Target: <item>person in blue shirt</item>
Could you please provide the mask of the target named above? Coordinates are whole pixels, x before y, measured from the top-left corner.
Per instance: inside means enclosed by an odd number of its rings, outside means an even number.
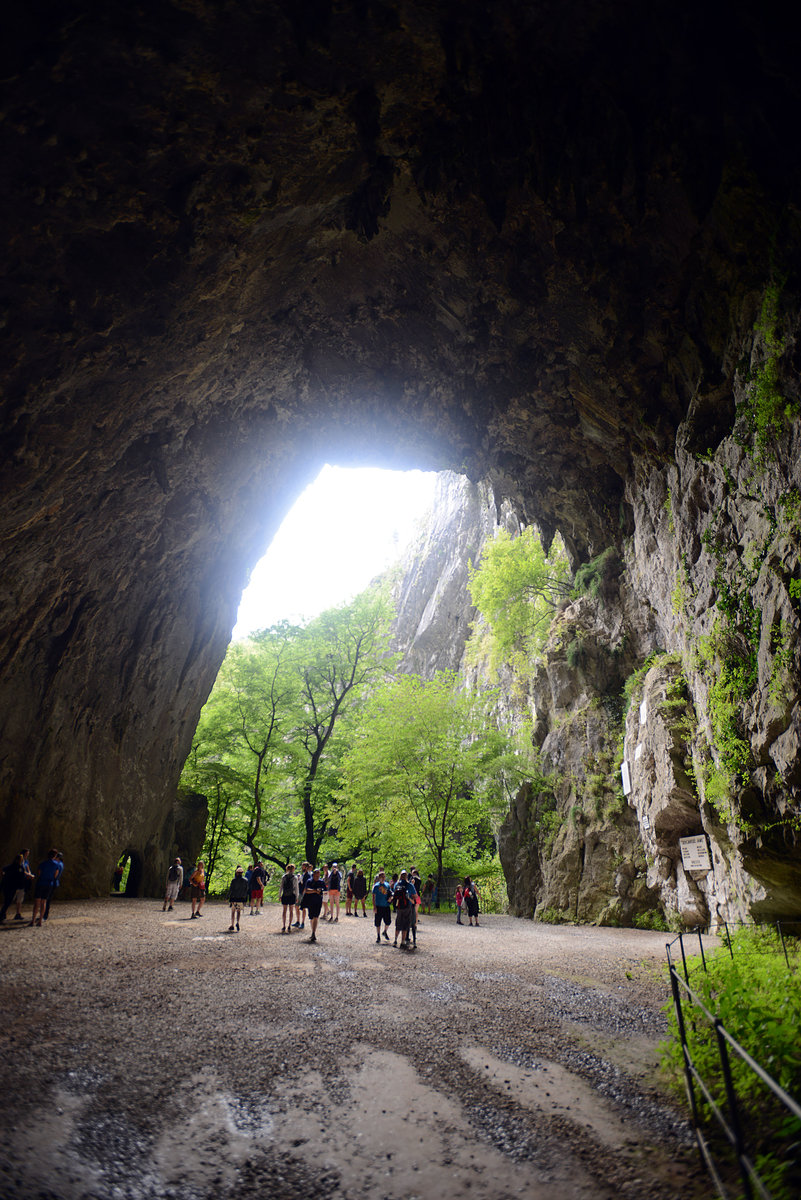
[[[44,914],[44,922],[49,919],[51,902],[55,897],[60,886],[63,877],[65,866],[63,855],[60,851],[57,854],[57,861],[60,869],[52,887],[50,894],[47,899]]]
[[[378,878],[372,889],[372,898],[374,917],[374,922],[376,930],[376,944],[381,942],[381,927],[383,923],[383,936],[389,942],[387,927],[391,924],[392,914],[391,908],[392,892],[391,886],[386,880],[384,870],[378,872]]]
[[[46,906],[61,872],[61,865],[59,861],[59,852],[55,848],[49,852],[49,857],[40,864],[34,891],[34,901],[33,914],[30,925],[42,926],[43,919]]]

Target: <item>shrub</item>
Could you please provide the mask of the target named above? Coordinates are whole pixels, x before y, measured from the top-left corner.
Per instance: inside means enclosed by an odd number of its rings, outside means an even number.
[[[787,966],[775,933],[745,928],[732,937],[733,958],[722,948],[707,959],[708,971],[703,971],[700,958],[688,959],[690,985],[710,1012],[719,1017],[728,1033],[793,1097],[801,1095],[801,1046],[797,1035],[801,1022],[801,994],[796,973]],[[801,1137],[801,1122],[794,1120],[752,1070],[733,1052],[730,1059],[735,1089],[741,1109],[741,1123],[750,1133],[750,1144],[771,1182],[774,1200],[793,1195],[787,1176],[790,1146]],[[726,1094],[714,1027],[703,1017],[688,1019],[689,1008],[685,1008],[685,1030],[692,1059],[716,1103],[726,1110]],[[672,1040],[660,1046],[661,1066],[673,1087],[684,1092],[684,1065],[673,1002],[665,1007]],[[700,1117],[715,1124],[708,1105],[697,1090]],[[794,952],[796,970],[801,964],[797,947]]]

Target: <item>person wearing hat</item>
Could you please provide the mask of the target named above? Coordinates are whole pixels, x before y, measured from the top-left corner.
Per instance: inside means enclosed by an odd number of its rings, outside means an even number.
[[[248,901],[250,892],[249,884],[244,875],[243,867],[238,865],[235,869],[235,873],[229,888],[229,902],[231,906],[231,923],[229,927],[229,932],[233,932],[235,927],[238,932],[240,928],[240,920],[244,905]]]
[[[342,878],[337,863],[333,862],[328,878],[328,893],[329,913],[328,922],[338,923],[338,918],[340,906],[340,895]]]

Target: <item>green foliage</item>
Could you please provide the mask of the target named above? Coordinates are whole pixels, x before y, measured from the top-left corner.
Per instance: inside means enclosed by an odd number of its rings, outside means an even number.
[[[775,283],[766,288],[759,317],[755,326],[755,334],[759,344],[760,360],[752,371],[746,398],[738,414],[742,420],[741,440],[753,440],[758,459],[764,460],[779,437],[784,434],[788,422],[798,416],[798,405],[785,397],[780,384],[780,363],[785,351],[785,342],[779,332],[779,306],[781,287]]]
[[[560,910],[553,907],[549,907],[535,912],[535,920],[541,923],[553,925],[568,924],[572,923],[572,918],[569,913],[564,913]]]
[[[703,971],[700,958],[689,958],[690,985],[710,1011],[721,1019],[727,1031],[791,1096],[801,1096],[801,1046],[797,1037],[801,1022],[801,996],[797,973],[801,960],[797,944],[794,953],[794,970],[789,970],[773,931],[744,929],[732,936],[733,958],[722,948],[707,958],[708,971]],[[788,1120],[790,1114],[736,1054],[731,1055],[731,1066],[738,1102],[742,1107],[742,1121],[774,1183],[781,1181],[782,1171],[776,1159],[784,1149],[801,1135],[801,1123]],[[726,1095],[714,1029],[701,1014],[691,1020],[689,1007],[685,1012],[685,1027],[692,1059],[716,1101],[725,1111]],[[684,1090],[683,1060],[673,1002],[665,1007],[671,1039],[660,1046],[661,1067],[677,1091]],[[709,1108],[698,1093],[702,1118],[710,1120]],[[790,1197],[788,1190],[773,1190],[774,1197]]]
[[[634,926],[639,929],[646,930],[666,932],[670,931],[670,926],[662,912],[655,909],[635,915],[634,920]]]
[[[205,795],[210,808],[204,852],[210,877],[219,862],[227,874],[246,849],[253,862],[260,858],[282,868],[290,858],[299,859],[301,845],[306,858],[313,862],[335,829],[331,800],[340,785],[339,761],[347,743],[348,725],[370,687],[385,677],[395,661],[387,654],[391,608],[383,592],[371,588],[347,605],[327,611],[303,627],[281,624],[231,646],[202,714],[182,776],[182,786]]]
[[[792,628],[783,622],[774,622],[771,631],[771,648],[773,652],[773,659],[769,684],[769,693],[772,701],[778,708],[787,703],[791,694],[791,677],[796,640]]]
[[[537,531],[529,525],[515,538],[502,528],[493,540],[485,545],[478,564],[470,569],[468,585],[472,602],[490,629],[492,637],[490,658],[493,664],[511,660],[513,665],[521,666],[538,655],[545,643],[556,606],[569,595],[569,568],[561,539],[555,538],[550,554],[546,556]]]
[[[615,547],[609,547],[587,563],[580,565],[576,572],[573,587],[573,595],[577,597],[581,595],[588,594],[595,598],[600,596],[603,585],[613,577],[618,567],[618,556]]]
[[[509,804],[505,781],[516,774],[518,783],[526,773],[506,738],[493,728],[487,709],[494,697],[481,697],[461,689],[454,674],[442,672],[429,682],[403,674],[375,689],[354,730],[352,743],[343,763],[345,785],[339,799],[341,831],[357,828],[365,833],[360,852],[380,856],[385,866],[412,858],[435,873],[440,887],[445,870],[468,874],[492,843],[493,815],[500,815]]]
[[[672,500],[672,494],[670,489],[668,489],[667,496],[663,506],[668,516],[668,525],[671,535],[675,532],[674,516]]]

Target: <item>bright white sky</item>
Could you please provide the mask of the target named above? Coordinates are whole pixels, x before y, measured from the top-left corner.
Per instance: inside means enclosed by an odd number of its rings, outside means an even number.
[[[432,506],[436,473],[417,471],[402,472],[370,468],[346,469],[326,465],[314,483],[308,486],[289,512],[266,553],[252,572],[250,584],[243,595],[233,635],[236,639],[285,619],[298,622],[357,595],[377,575],[395,561],[416,533],[418,522]]]

